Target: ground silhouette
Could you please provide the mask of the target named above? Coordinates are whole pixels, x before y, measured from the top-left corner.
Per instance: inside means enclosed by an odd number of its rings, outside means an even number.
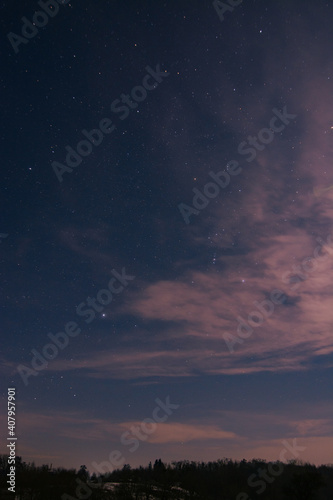
[[[78,470],[61,468],[54,468],[50,465],[37,466],[33,463],[25,463],[20,456],[16,460],[16,479],[15,494],[8,492],[8,457],[0,454],[0,499],[31,500],[170,500],[255,500],[325,500],[333,498],[333,464],[317,466],[292,459],[286,463],[278,461],[270,462],[260,459],[236,461],[226,458],[211,462],[177,461],[165,464],[161,459],[156,459],[154,463],[134,468],[127,464],[120,469],[101,475],[88,470],[87,466],[82,464]]]

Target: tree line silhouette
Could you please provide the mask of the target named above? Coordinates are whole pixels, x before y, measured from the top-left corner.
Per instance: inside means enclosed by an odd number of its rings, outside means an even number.
[[[25,463],[20,456],[16,458],[16,486],[15,495],[7,491],[8,455],[0,455],[0,499],[32,500],[195,500],[333,500],[333,464],[317,466],[297,460],[290,460],[286,463],[278,462],[269,462],[259,459],[236,461],[226,458],[210,462],[198,462],[185,460],[172,462],[168,464],[159,459],[145,467],[132,468],[127,463],[121,468],[105,474],[90,474],[86,466],[82,465],[78,471],[74,469],[54,468],[50,465],[37,466],[33,463]]]

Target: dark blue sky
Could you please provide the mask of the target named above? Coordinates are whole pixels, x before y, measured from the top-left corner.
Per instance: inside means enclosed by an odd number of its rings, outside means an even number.
[[[5,437],[7,387],[16,387],[18,452],[27,461],[77,467],[84,463],[94,473],[94,464],[109,461],[113,449],[122,453],[118,463],[144,464],[151,460],[213,460],[221,457],[278,459],[285,439],[305,447],[297,458],[315,463],[329,463],[332,446],[332,239],[333,192],[332,37],[333,6],[329,2],[296,1],[279,4],[273,1],[230,2],[229,10],[207,1],[169,2],[72,1],[43,8],[36,1],[1,2],[2,62],[1,82],[2,216],[0,241],[2,380],[1,423]],[[134,452],[124,441],[124,432],[139,442]],[[133,437],[136,426],[141,426],[142,439]],[[174,408],[163,410],[169,398]]]

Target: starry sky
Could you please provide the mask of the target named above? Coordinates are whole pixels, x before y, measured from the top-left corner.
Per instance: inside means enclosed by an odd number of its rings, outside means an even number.
[[[94,473],[98,463],[145,465],[151,460],[215,460],[221,457],[277,460],[286,443],[296,442],[301,451],[285,453],[286,460],[295,458],[317,464],[332,462],[332,338],[333,92],[333,4],[320,0],[266,1],[168,1],[72,0],[41,7],[36,1],[1,1],[1,142],[2,160],[0,249],[1,299],[1,453],[5,453],[7,387],[16,387],[17,453],[26,461],[78,468],[83,463]]]

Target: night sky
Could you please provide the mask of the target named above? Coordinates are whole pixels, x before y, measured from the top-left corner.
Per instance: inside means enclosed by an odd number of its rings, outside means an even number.
[[[91,473],[99,470],[94,465],[108,462],[112,467],[146,465],[150,461],[238,459],[262,458],[277,461],[285,448],[284,460],[296,459],[318,464],[332,463],[333,435],[332,413],[333,337],[332,276],[333,156],[333,3],[319,0],[256,0],[220,2],[204,1],[149,1],[69,0],[41,8],[37,1],[1,1],[1,157],[2,163],[0,248],[1,300],[1,453],[6,453],[7,387],[16,387],[17,454],[24,460],[76,468],[85,463]]]

